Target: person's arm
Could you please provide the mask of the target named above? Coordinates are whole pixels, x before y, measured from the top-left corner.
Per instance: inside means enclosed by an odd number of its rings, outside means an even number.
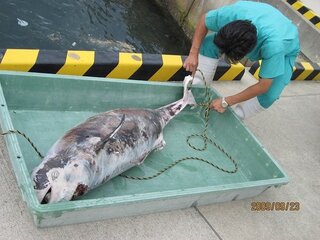
[[[194,74],[195,70],[196,71],[198,63],[198,56],[200,47],[203,39],[206,35],[208,31],[207,27],[205,25],[205,14],[203,14],[200,18],[196,26],[195,32],[193,37],[192,44],[189,54],[184,63],[184,65],[183,65],[186,70],[191,72]]]
[[[230,106],[248,100],[264,93],[267,92],[270,87],[272,83],[272,79],[260,78],[259,82],[247,88],[241,92],[237,94],[230,96],[226,97],[225,100],[228,104]],[[221,105],[222,99],[220,98],[213,100],[210,105],[210,108],[218,112],[223,113],[226,109],[222,107],[222,103]]]

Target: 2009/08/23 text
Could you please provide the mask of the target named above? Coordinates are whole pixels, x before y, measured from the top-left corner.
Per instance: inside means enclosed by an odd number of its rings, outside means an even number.
[[[299,211],[300,209],[300,202],[252,202],[251,205],[251,211]]]

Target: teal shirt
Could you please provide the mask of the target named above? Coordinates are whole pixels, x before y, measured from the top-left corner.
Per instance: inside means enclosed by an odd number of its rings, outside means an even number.
[[[233,21],[238,20],[249,20],[257,27],[257,43],[255,47],[246,57],[253,61],[262,60],[260,72],[260,77],[265,78],[274,78],[284,73],[285,57],[291,55],[295,57],[299,51],[299,40],[297,28],[294,24],[279,11],[270,5],[262,3],[247,1],[239,1],[234,4],[225,6],[215,10],[209,11],[206,15],[205,20],[205,24],[208,29],[214,32],[218,32],[220,28]],[[220,57],[219,49],[214,45],[213,40],[216,33],[214,33],[207,36],[204,40],[200,49],[200,53],[206,56],[216,58]]]

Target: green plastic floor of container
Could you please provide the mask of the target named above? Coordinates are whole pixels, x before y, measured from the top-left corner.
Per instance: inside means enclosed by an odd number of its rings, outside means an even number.
[[[25,139],[20,136],[12,135],[5,137],[13,167],[24,198],[31,210],[37,225],[46,226],[82,222],[78,220],[66,220],[62,217],[64,213],[69,212],[100,208],[124,205],[130,208],[130,203],[141,203],[142,209],[144,203],[148,203],[148,209],[118,214],[114,214],[116,208],[108,215],[95,214],[94,210],[89,218],[83,221],[89,221],[107,218],[181,208],[191,205],[195,201],[199,204],[207,204],[215,202],[239,199],[256,195],[273,185],[280,185],[288,182],[287,176],[278,165],[255,138],[229,109],[226,114],[221,115],[211,111],[208,133],[211,138],[226,150],[238,163],[239,170],[233,174],[223,172],[202,162],[193,160],[184,161],[154,179],[140,181],[117,177],[75,201],[48,205],[42,205],[38,203],[33,190],[30,175],[32,170],[41,160]],[[141,81],[108,79],[27,73],[0,72],[1,93],[1,120],[2,132],[14,128],[26,133],[44,155],[57,139],[64,134],[67,130],[96,113],[118,108],[157,108],[182,98],[182,83],[154,83]],[[203,110],[199,107],[192,109],[188,107],[167,125],[164,131],[164,138],[167,144],[163,150],[151,153],[142,165],[127,171],[126,175],[137,176],[150,176],[177,160],[186,157],[199,157],[207,160],[226,169],[232,170],[234,166],[230,160],[214,146],[209,145],[207,151],[199,152],[189,147],[186,142],[186,137],[191,134],[202,132],[204,125]],[[205,90],[201,87],[194,87],[193,92],[198,103],[203,101]],[[155,202],[154,207],[152,201],[180,198],[179,202],[163,207]],[[61,218],[60,222],[48,221],[42,224],[43,219]],[[220,195],[208,198],[203,197],[205,193],[216,193]],[[233,195],[223,196],[223,191],[234,191]],[[195,145],[201,147],[203,143],[199,140],[194,140]],[[204,200],[193,198],[199,194]],[[244,189],[251,189],[248,195]],[[241,188],[245,194],[241,196]],[[185,199],[186,204],[180,204]],[[212,91],[213,97],[217,94]],[[192,201],[188,197],[193,196]],[[133,209],[138,205],[132,205]]]

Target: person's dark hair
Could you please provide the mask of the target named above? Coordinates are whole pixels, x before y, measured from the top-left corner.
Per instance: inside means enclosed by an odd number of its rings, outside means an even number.
[[[256,44],[257,40],[257,31],[255,26],[248,20],[237,20],[227,24],[219,30],[213,41],[220,50],[221,54],[225,54],[229,60],[233,62],[237,62],[240,60],[253,49]]]

